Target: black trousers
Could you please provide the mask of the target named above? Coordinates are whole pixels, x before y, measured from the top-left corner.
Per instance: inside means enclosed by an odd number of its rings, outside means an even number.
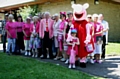
[[[15,54],[21,54],[20,49],[24,50],[25,49],[23,36],[24,36],[23,32],[17,32],[17,36],[15,49]]]
[[[3,47],[3,52],[6,52],[6,45],[7,37],[7,33],[4,34],[6,35],[2,35]]]
[[[44,43],[42,43],[43,49],[43,55],[46,59],[47,57],[47,49],[45,48],[48,48],[49,52],[49,57],[52,58],[53,58],[52,45],[52,39],[49,38],[49,32],[45,32],[44,34],[45,34],[42,42]]]
[[[102,53],[101,58],[105,58],[105,55],[106,51],[105,53],[106,49],[106,35],[103,35],[103,40],[102,49]]]

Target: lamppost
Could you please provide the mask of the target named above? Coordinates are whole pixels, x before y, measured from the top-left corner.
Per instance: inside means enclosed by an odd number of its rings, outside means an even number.
[[[71,5],[76,3],[76,0],[71,0]]]
[[[99,0],[94,0],[94,4],[99,4]]]

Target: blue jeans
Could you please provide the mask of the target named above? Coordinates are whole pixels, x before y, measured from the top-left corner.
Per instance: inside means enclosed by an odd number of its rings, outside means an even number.
[[[12,50],[11,51],[12,53],[15,52],[15,47],[16,41],[15,37],[14,39],[8,38],[8,43],[7,48],[7,52],[10,52],[11,44],[12,46]]]

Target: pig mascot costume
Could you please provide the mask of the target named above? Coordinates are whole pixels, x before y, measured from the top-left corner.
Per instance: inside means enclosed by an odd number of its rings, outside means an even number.
[[[89,54],[91,53],[87,51],[86,48],[86,43],[87,45],[89,41],[90,43],[90,39],[85,39],[89,37],[86,36],[88,36],[86,32],[87,32],[87,28],[86,27],[87,23],[86,18],[87,14],[86,9],[90,6],[88,5],[90,4],[86,3],[82,5],[80,4],[72,4],[73,12],[73,16],[74,20],[73,24],[75,29],[77,29],[77,33],[78,31],[77,36],[78,37],[80,42],[80,46],[78,48],[78,56],[80,59],[80,67],[85,68],[86,66],[86,58],[88,54]]]

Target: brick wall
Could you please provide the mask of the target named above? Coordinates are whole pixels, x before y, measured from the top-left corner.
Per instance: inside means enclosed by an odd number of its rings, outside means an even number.
[[[100,4],[98,5],[94,5],[94,0],[76,0],[76,4],[77,3],[83,4],[86,3],[86,2],[90,4],[90,6],[87,10],[88,14],[99,13],[97,14],[101,13],[104,14],[105,20],[106,20],[108,21],[110,26],[108,27],[110,27],[109,34],[109,41],[120,41],[120,33],[119,35],[120,27],[120,5],[118,4],[113,3],[109,2],[106,2],[100,1]],[[70,11],[70,10],[72,11],[71,5],[71,1],[69,0],[64,0],[61,2],[55,3],[43,4],[38,7],[41,7],[42,8],[42,12],[49,11],[51,14],[52,15],[55,13],[59,13],[61,11]]]

